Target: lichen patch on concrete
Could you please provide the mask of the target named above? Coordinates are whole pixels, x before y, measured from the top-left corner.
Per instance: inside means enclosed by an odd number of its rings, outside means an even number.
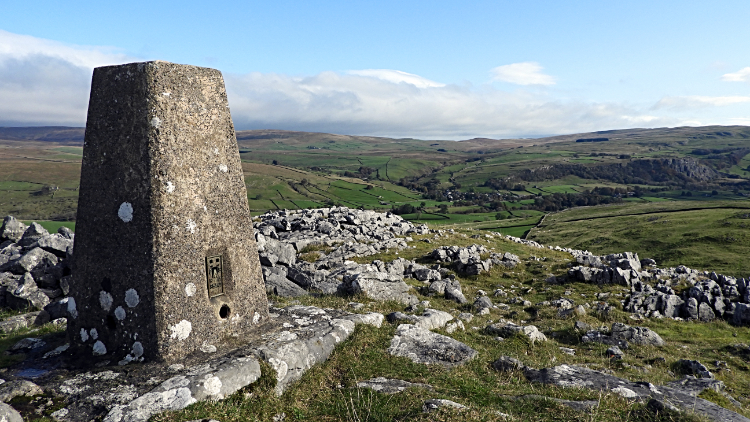
[[[97,341],[96,341],[92,348],[92,351],[93,355],[98,356],[103,355],[107,353],[107,349],[103,342],[99,340]]]
[[[100,304],[102,308],[105,312],[109,312],[113,303],[113,298],[109,292],[104,291],[100,291],[99,300]]]
[[[121,321],[125,319],[126,315],[126,311],[120,306],[119,306],[115,309],[114,313],[116,318]]]
[[[176,339],[182,341],[188,338],[192,330],[192,326],[191,322],[186,320],[182,320],[177,324],[169,327],[172,332],[169,338]]]
[[[125,301],[128,307],[132,308],[138,305],[140,301],[140,300],[139,296],[136,290],[131,288],[132,289],[128,289],[125,293]]]
[[[133,218],[133,209],[132,205],[128,202],[123,202],[120,206],[118,210],[118,216],[122,221],[126,223],[130,222]]]

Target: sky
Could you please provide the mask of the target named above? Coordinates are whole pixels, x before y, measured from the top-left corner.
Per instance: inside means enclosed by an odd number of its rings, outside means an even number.
[[[79,1],[2,2],[0,17],[0,126],[85,125],[92,71],[94,67],[141,61],[160,60],[220,69],[225,79],[235,129],[276,129],[428,139],[448,139],[533,137],[625,128],[718,125],[750,125],[750,5],[749,1],[558,1],[357,1],[192,1],[129,0],[125,2]]]

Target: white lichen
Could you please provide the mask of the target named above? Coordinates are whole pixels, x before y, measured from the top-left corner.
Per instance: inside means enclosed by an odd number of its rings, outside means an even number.
[[[205,353],[215,353],[217,350],[216,346],[210,344],[206,341],[204,341],[200,347],[200,350]]]
[[[156,116],[151,119],[151,126],[158,129],[159,128],[161,127],[162,121]]]
[[[97,340],[98,338],[98,332],[96,328],[92,328],[90,331],[90,335],[92,339]]]
[[[111,294],[105,291],[100,291],[99,298],[100,304],[102,308],[105,312],[109,312],[113,303],[113,298]]]
[[[81,338],[82,342],[86,342],[89,338],[89,336],[87,331],[85,328],[81,328],[80,333]]]
[[[106,347],[103,342],[99,341],[95,341],[97,342],[93,345],[92,350],[93,355],[98,356],[103,355],[107,353],[107,351]]]
[[[196,293],[197,289],[194,283],[190,282],[185,287],[185,292],[188,297],[190,297],[194,295]]]
[[[187,223],[186,224],[186,229],[192,234],[194,234],[197,229],[197,225],[192,219],[188,219]]]
[[[120,206],[118,210],[118,216],[123,222],[127,223],[133,220],[133,209],[132,205],[128,202],[123,202]]]
[[[203,384],[203,386],[209,396],[218,396],[221,390],[222,384],[221,380],[215,376],[207,376]]]
[[[67,310],[70,316],[74,319],[78,316],[75,299],[71,297],[67,298]]]
[[[125,301],[128,307],[132,308],[138,305],[140,300],[138,294],[136,290],[131,288],[132,289],[128,289],[125,293]]]
[[[175,189],[175,185],[170,181],[167,181],[166,185],[166,189],[167,193],[173,193]]]
[[[133,346],[132,347],[131,352],[134,357],[135,358],[139,358],[143,356],[144,350],[142,344],[139,342],[134,342]]]
[[[170,337],[177,340],[182,341],[188,338],[192,330],[192,326],[191,322],[186,320],[182,320],[177,324],[169,327],[172,332]]]
[[[225,173],[228,172],[228,168],[226,164],[221,164],[220,163],[219,168],[220,171]]]
[[[261,316],[260,315],[258,312],[255,312],[252,320],[253,324],[257,324],[259,321]]]
[[[119,306],[115,309],[114,313],[116,318],[121,321],[125,319],[126,315],[126,311],[120,306]]]

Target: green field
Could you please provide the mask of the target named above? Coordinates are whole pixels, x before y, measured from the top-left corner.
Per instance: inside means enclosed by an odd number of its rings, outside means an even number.
[[[35,221],[43,227],[50,233],[56,233],[61,226],[64,226],[74,231],[75,231],[75,222],[69,222],[47,221]],[[28,225],[32,223],[32,221],[24,220],[23,223]]]
[[[681,264],[692,268],[715,271],[739,277],[747,277],[750,273],[750,264],[745,258],[750,252],[750,201],[701,203],[678,201],[651,203],[630,203],[617,206],[573,209],[549,215],[540,226],[530,231],[528,238],[544,244],[575,248],[602,254],[630,251],[637,252],[641,258],[654,258],[660,266],[676,266]],[[707,209],[694,209],[706,205]]]

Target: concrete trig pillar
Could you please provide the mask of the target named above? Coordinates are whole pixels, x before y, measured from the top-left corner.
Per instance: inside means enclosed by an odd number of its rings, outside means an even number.
[[[74,354],[84,360],[109,360],[111,364],[147,360],[164,360],[170,362],[254,332],[256,326],[268,318],[268,306],[249,212],[242,168],[222,75],[217,70],[158,61],[101,67],[94,70],[84,145],[76,229],[73,277],[70,293],[68,332]]]

